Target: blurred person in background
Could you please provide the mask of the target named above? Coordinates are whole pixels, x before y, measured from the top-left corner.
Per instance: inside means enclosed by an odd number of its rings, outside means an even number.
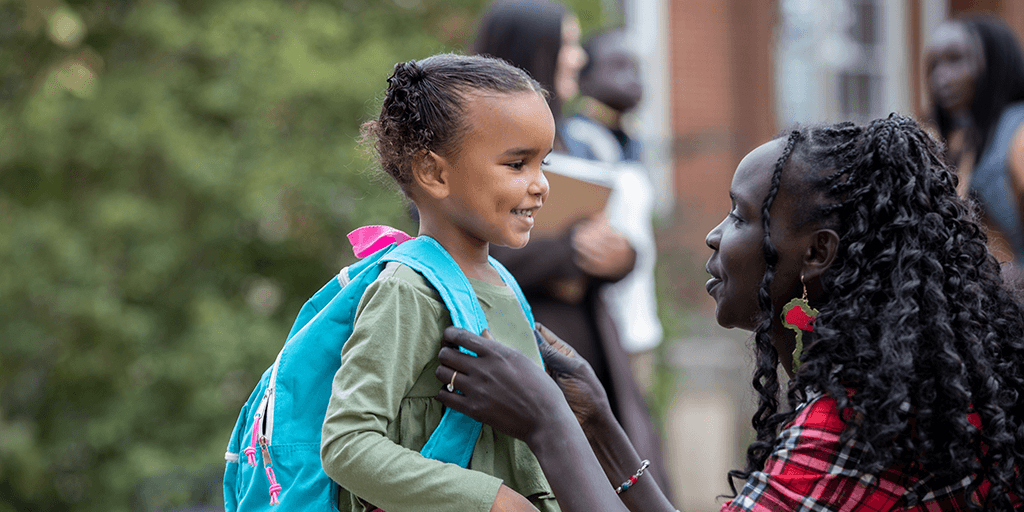
[[[661,469],[661,443],[642,392],[632,374],[629,356],[620,344],[618,331],[602,291],[606,285],[620,281],[634,268],[637,254],[627,238],[614,228],[606,215],[601,214],[578,222],[558,238],[536,238],[522,250],[491,246],[491,254],[510,271],[520,284],[538,322],[563,335],[565,340],[591,363],[610,400],[612,409],[633,442],[652,455],[659,480],[666,474]],[[492,4],[481,19],[473,46],[473,53],[501,58],[527,71],[550,93],[548,101],[556,122],[555,152],[566,153],[566,143],[562,136],[562,104],[579,93],[579,71],[586,64],[587,56],[580,44],[580,28],[577,16],[553,0],[498,0]]]
[[[606,213],[617,229],[625,235],[638,255],[633,269],[623,280],[605,285],[603,292],[617,326],[621,343],[632,359],[634,376],[648,388],[653,377],[654,349],[661,343],[663,332],[657,312],[654,276],[656,253],[652,222],[654,202],[653,186],[641,160],[641,143],[629,135],[623,125],[623,117],[638,105],[642,97],[642,88],[638,58],[627,39],[625,30],[620,27],[606,30],[590,37],[583,46],[588,56],[587,63],[580,72],[580,113],[567,119],[562,126],[562,137],[570,155],[607,163],[614,169],[616,182]]]
[[[973,15],[949,19],[941,24],[931,36],[925,54],[927,84],[932,103],[932,121],[947,146],[947,156],[959,179],[958,194],[975,199],[980,204],[992,251],[1001,262],[1013,262],[1014,274],[1019,275],[1024,256],[1024,212],[1022,198],[1024,191],[1024,93],[1024,60],[1017,37],[1005,23],[994,17]]]

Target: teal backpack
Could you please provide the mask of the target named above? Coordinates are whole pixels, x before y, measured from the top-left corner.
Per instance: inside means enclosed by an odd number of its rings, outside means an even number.
[[[453,325],[479,334],[487,327],[487,321],[467,278],[445,249],[433,238],[421,236],[399,244],[392,244],[343,269],[336,278],[324,285],[301,309],[282,349],[273,365],[268,368],[240,412],[225,454],[224,497],[226,512],[268,510],[279,503],[282,510],[337,511],[338,487],[323,471],[320,456],[321,433],[334,376],[339,368],[342,347],[352,333],[355,312],[366,287],[377,278],[387,262],[394,261],[407,265],[427,279],[440,295],[451,315]],[[483,425],[449,408],[421,451],[426,457],[467,467]],[[530,325],[534,324],[531,310],[514,278],[500,263],[490,257],[491,264],[516,294]]]

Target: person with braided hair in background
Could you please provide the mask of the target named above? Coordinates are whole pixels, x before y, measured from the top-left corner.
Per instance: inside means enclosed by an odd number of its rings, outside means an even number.
[[[419,210],[419,236],[432,238],[449,253],[470,284],[495,339],[540,367],[537,339],[514,291],[487,256],[490,244],[520,247],[529,242],[534,213],[541,207],[550,189],[540,166],[552,149],[555,127],[542,87],[526,73],[502,61],[483,57],[443,54],[395,65],[378,118],[363,125],[365,139],[374,143],[383,168]],[[352,332],[341,353],[341,366],[335,375],[321,436],[321,460],[325,473],[339,485],[339,510],[432,511],[558,511],[558,506],[534,456],[523,442],[483,426],[474,444],[468,468],[427,458],[419,453],[442,420],[446,409],[434,399],[442,384],[433,379],[444,327],[452,325],[451,313],[429,281],[408,266],[394,261],[387,263],[379,277],[368,286],[357,306]],[[449,375],[448,389],[461,389],[461,381]]]
[[[957,194],[957,178],[945,162],[942,146],[910,118],[894,115],[863,125],[845,123],[796,129],[751,151],[737,166],[729,193],[733,205],[727,217],[708,234],[707,292],[716,300],[716,319],[722,326],[753,331],[756,367],[752,382],[759,404],[751,421],[757,436],[748,448],[746,468],[729,473],[734,494],[722,511],[913,511],[1018,510],[1024,503],[1024,310],[1006,285],[974,206]],[[557,496],[574,495],[574,503],[562,502],[563,511],[672,511],[673,507],[643,470],[646,465],[616,422],[589,365],[546,330],[542,347],[547,371],[529,367],[507,349],[463,330],[449,327],[436,376],[443,381],[457,369],[466,394],[438,393],[443,404],[526,441],[538,458]],[[778,365],[789,377],[784,406]],[[454,349],[457,345],[477,352],[472,361]]]

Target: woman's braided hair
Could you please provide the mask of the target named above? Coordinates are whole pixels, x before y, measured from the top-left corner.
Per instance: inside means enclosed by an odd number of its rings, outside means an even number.
[[[464,117],[466,97],[474,91],[498,93],[535,92],[542,96],[546,95],[541,86],[525,72],[499,59],[477,56],[467,56],[448,53],[435,55],[422,60],[396,63],[393,74],[388,79],[388,86],[378,119],[363,123],[362,130],[364,140],[373,142],[383,169],[405,190],[412,180],[411,165],[414,158],[429,151],[447,155],[457,154],[458,143],[469,127]]]
[[[752,422],[758,437],[747,449],[747,469],[730,471],[730,483],[763,468],[780,427],[796,417],[795,407],[807,399],[807,392],[824,392],[834,398],[847,427],[842,441],[856,440],[864,448],[858,470],[875,474],[890,466],[918,464],[942,482],[974,477],[967,493],[971,496],[985,480],[990,487],[982,503],[970,502],[972,508],[1011,510],[1010,493],[1024,497],[1024,359],[1024,313],[1002,280],[998,261],[986,250],[986,237],[977,220],[977,208],[956,196],[956,179],[942,161],[942,148],[911,119],[894,114],[864,126],[847,123],[792,131],[774,171],[763,209],[765,273],[758,296],[763,316],[755,334],[756,368],[753,384],[760,400]],[[785,167],[787,193],[810,198],[815,205],[794,222],[835,229],[841,241],[836,259],[820,280],[824,294],[813,306],[821,311],[805,345],[802,365],[789,386],[787,411],[779,412],[778,355],[768,335],[775,320],[769,291],[778,257],[769,233],[771,206],[778,193]],[[976,411],[982,428],[972,426],[967,417]]]

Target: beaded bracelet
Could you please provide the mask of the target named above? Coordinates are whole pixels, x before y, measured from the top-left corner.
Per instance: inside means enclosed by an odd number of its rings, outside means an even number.
[[[628,480],[624,482],[618,487],[614,490],[617,494],[621,494],[621,493],[629,488],[637,482],[640,476],[642,476],[644,472],[648,467],[650,465],[650,461],[645,459],[646,460],[642,460],[641,466],[633,476],[630,476]]]

